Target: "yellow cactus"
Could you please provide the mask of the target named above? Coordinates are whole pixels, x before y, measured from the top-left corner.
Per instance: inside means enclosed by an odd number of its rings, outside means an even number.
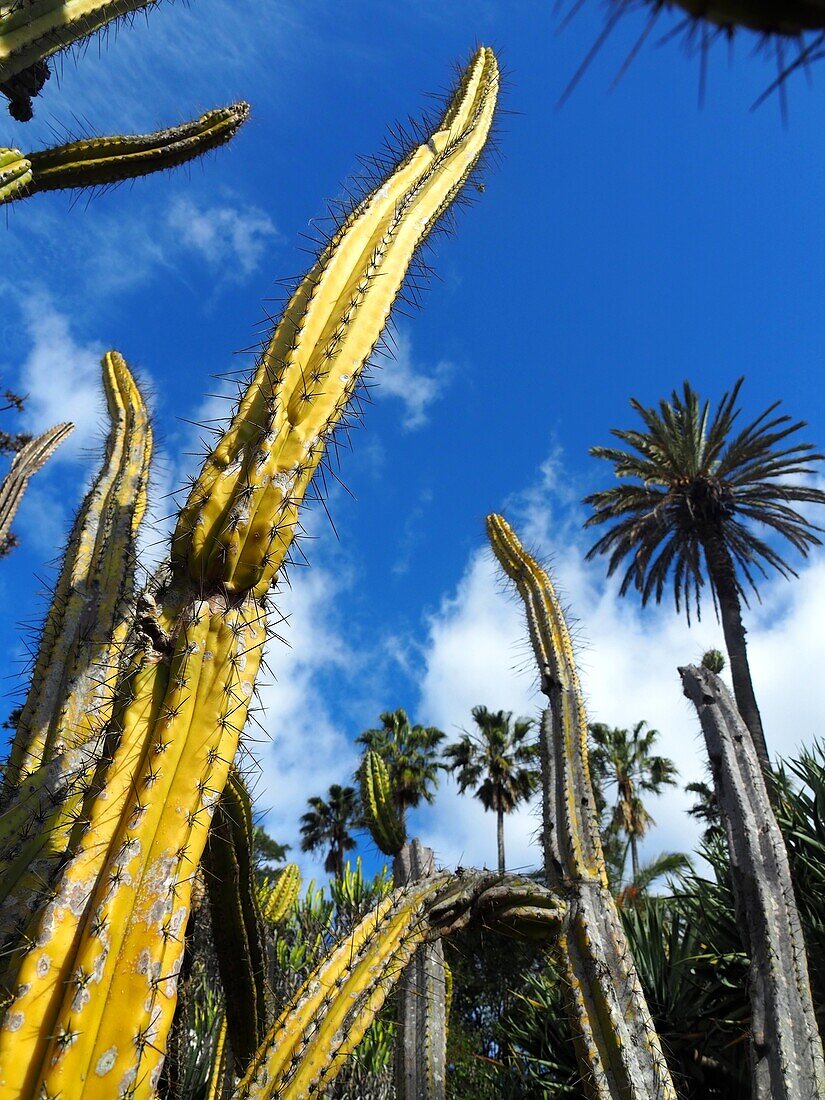
[[[259,892],[259,903],[263,917],[269,924],[274,925],[280,924],[294,907],[297,901],[301,885],[301,875],[297,864],[289,863],[281,870],[275,882],[271,884],[267,883]]]
[[[194,873],[203,852],[212,810],[224,787],[252,695],[266,633],[265,595],[293,537],[298,507],[328,439],[352,395],[358,375],[378,339],[414,251],[464,183],[486,142],[495,104],[499,72],[492,52],[483,48],[476,53],[439,127],[349,217],[293,296],[231,424],[207,462],[186,504],[173,541],[171,569],[157,590],[143,595],[128,641],[129,665],[118,682],[116,710],[107,732],[111,758],[103,761],[69,838],[68,859],[51,888],[49,903],[36,912],[10,965],[13,996],[0,1032],[0,1097],[72,1095],[73,1100],[108,1100],[115,1095],[151,1097],[156,1089],[175,1003],[177,978]]]

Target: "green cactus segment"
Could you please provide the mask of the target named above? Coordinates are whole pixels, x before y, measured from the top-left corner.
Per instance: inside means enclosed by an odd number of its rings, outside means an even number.
[[[51,428],[36,438],[31,440],[15,455],[8,473],[0,486],[0,548],[6,543],[11,525],[32,475],[37,472],[72,431],[74,426],[70,423],[61,423]]]
[[[4,190],[0,189],[0,201],[32,195],[38,192],[69,188],[105,186],[128,179],[179,166],[229,141],[248,118],[250,106],[243,101],[227,107],[211,110],[194,121],[146,135],[117,136],[88,139],[29,153],[30,174],[27,187],[6,197]]]
[[[213,938],[225,1000],[225,1011],[230,1043],[238,1071],[242,1073],[254,1054],[266,1030],[265,976],[266,972],[265,941],[257,895],[252,857],[253,822],[250,796],[239,774],[232,768],[214,815],[204,856],[203,865],[211,909]]]
[[[673,0],[677,5],[694,18],[703,19],[725,29],[741,27],[767,34],[776,34],[796,38],[805,32],[825,29],[825,4],[820,0]],[[660,0],[654,0],[656,6],[660,6]]]
[[[264,919],[269,925],[276,926],[282,923],[294,908],[297,902],[301,886],[301,875],[297,864],[288,864],[281,870],[273,884],[266,883],[259,893],[259,906]]]
[[[373,839],[381,852],[388,856],[395,856],[400,852],[406,841],[406,830],[393,802],[388,770],[381,756],[373,750],[368,750],[364,756],[360,771],[360,781],[362,804],[365,820]]]
[[[157,1082],[172,1016],[194,869],[202,855],[212,810],[224,787],[251,696],[265,634],[260,611],[254,603],[227,608],[216,599],[189,604],[184,614],[172,605],[159,612],[144,653],[136,655],[122,690],[128,692],[112,723],[120,737],[99,794],[91,800],[74,854],[53,887],[52,900],[38,916],[17,970],[15,990],[0,1037],[0,1059],[9,1095],[70,1094],[78,1100],[103,1100],[142,1081],[142,1095],[150,1096]],[[162,657],[153,646],[165,633]],[[126,1005],[131,1033],[123,1036]]]
[[[98,31],[114,20],[155,5],[158,0],[6,0],[0,7],[0,84],[6,83],[13,77],[58,51]]]
[[[147,483],[152,451],[152,434],[146,405],[123,357],[113,350],[102,358],[104,389],[111,423],[103,465],[82,504],[72,530],[32,676],[30,689],[19,719],[5,775],[5,792],[65,750],[86,744],[104,728],[111,714],[119,656],[126,638],[125,620],[133,599],[136,536],[147,504]]]
[[[356,207],[333,237],[291,299],[232,422],[204,467],[182,512],[173,543],[174,561],[184,564],[195,583],[221,583],[230,591],[266,592],[285,557],[295,532],[299,504],[383,329],[415,251],[462,188],[485,146],[493,118],[499,82],[498,66],[491,50],[481,47],[473,58],[445,115],[425,143],[406,156],[384,182]]]
[[[399,890],[387,897],[352,931],[309,977],[292,1002],[270,1031],[235,1094],[235,1100],[293,1100],[320,1091],[339,1071],[346,1055],[355,1049],[418,945],[424,941],[430,929],[426,919],[426,904],[449,879],[444,875]]]
[[[710,669],[688,667],[680,669],[685,695],[695,704],[707,745],[716,795],[727,833],[730,855],[731,875],[739,923],[750,959],[752,1095],[780,1100],[804,1100],[825,1095],[825,1061],[812,998],[806,953],[784,839],[777,823],[753,743],[727,687]]]
[[[523,546],[502,516],[490,515],[486,523],[491,546],[504,572],[515,584],[525,606],[530,637],[540,672],[542,690],[551,701],[541,725],[546,879],[563,893],[569,904],[558,949],[571,991],[571,1011],[577,1048],[590,1096],[598,1100],[676,1100],[676,1095],[607,880],[589,772],[586,719],[570,637],[561,607],[549,576]]]
[[[25,195],[32,178],[31,164],[29,159],[16,149],[0,147],[0,205]]]

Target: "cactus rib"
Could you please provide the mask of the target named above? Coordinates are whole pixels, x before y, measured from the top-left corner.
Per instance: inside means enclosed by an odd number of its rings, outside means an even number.
[[[0,85],[58,51],[81,39],[93,34],[111,22],[134,12],[154,6],[159,0],[24,0],[6,0],[0,7]]]
[[[297,509],[329,434],[344,413],[358,372],[376,343],[413,253],[462,185],[484,146],[494,109],[499,74],[493,54],[482,47],[475,56],[439,131],[407,158],[349,218],[294,295],[229,428],[206,463],[179,523],[168,575],[144,597],[129,643],[132,659],[118,686],[118,703],[107,740],[112,756],[102,764],[70,842],[71,856],[53,886],[50,903],[34,916],[24,945],[15,958],[16,989],[0,1033],[0,1089],[95,1100],[121,1092],[148,1098],[156,1089],[175,1003],[177,978],[194,871],[202,855],[214,806],[224,788],[253,692],[265,637],[266,595],[291,541]],[[321,350],[311,363],[303,355],[312,346]],[[126,1009],[132,1034],[123,1034]],[[280,378],[277,360],[287,360]]]
[[[339,229],[294,294],[264,354],[255,377],[233,421],[206,464],[182,512],[173,541],[174,561],[186,565],[190,577],[199,584],[220,581],[231,591],[265,592],[285,557],[295,531],[297,509],[316,466],[386,322],[415,251],[464,184],[485,145],[494,114],[499,78],[493,51],[479,48],[439,126],[387,179],[357,206]]]
[[[37,472],[72,431],[74,426],[70,423],[60,423],[28,442],[15,455],[8,473],[0,486],[0,548],[8,537],[10,527],[32,475]]]
[[[752,1088],[754,1097],[776,1100],[812,1100],[825,1094],[825,1062],[811,992],[806,953],[784,839],[778,826],[753,742],[727,688],[714,672],[707,668],[687,667],[679,669],[685,694],[695,705],[706,741],[717,799],[727,831],[732,881],[740,929],[750,957],[751,1041]]]
[[[229,141],[248,118],[250,105],[242,101],[223,108],[212,109],[193,121],[149,134],[92,138],[31,152],[24,159],[18,154],[16,164],[10,161],[9,171],[16,170],[20,178],[5,184],[2,154],[0,154],[0,204],[50,190],[103,186],[181,165]]]
[[[360,771],[361,800],[366,823],[372,837],[381,852],[388,856],[395,856],[400,852],[406,842],[406,831],[404,823],[397,811],[392,798],[388,769],[380,755],[370,748],[364,755]]]
[[[541,686],[550,701],[542,723],[542,763],[544,798],[545,865],[548,882],[562,892],[569,905],[558,950],[570,985],[576,1044],[590,1095],[599,1100],[676,1100],[676,1095],[612,896],[608,888],[588,764],[587,723],[567,625],[549,576],[525,549],[503,517],[491,514],[487,519],[487,531],[494,554],[524,601],[529,631],[541,677]]]

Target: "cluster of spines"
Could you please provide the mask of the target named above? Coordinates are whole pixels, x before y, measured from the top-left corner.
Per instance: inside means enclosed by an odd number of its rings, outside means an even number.
[[[487,518],[488,535],[495,556],[524,601],[531,641],[539,668],[542,689],[550,701],[542,723],[542,760],[546,875],[548,883],[556,887],[569,903],[557,947],[570,989],[571,1012],[577,1046],[589,1094],[596,1100],[675,1100],[676,1095],[607,880],[588,765],[587,724],[570,637],[561,606],[548,574],[526,550],[502,516],[492,515]]]
[[[122,181],[179,166],[228,142],[248,118],[249,106],[243,101],[226,107],[210,110],[195,120],[149,134],[88,138],[29,153],[24,157],[15,150],[0,150],[0,204],[47,191],[62,189],[107,187]]]
[[[680,668],[685,693],[696,706],[707,745],[717,799],[726,829],[731,862],[731,878],[741,928],[746,932],[745,943],[752,963],[750,972],[752,1075],[755,1096],[762,1092],[779,1100],[805,1100],[825,1094],[825,1060],[811,992],[806,952],[784,839],[778,825],[753,741],[725,684],[709,668]]]
[[[360,770],[361,799],[365,821],[372,837],[381,852],[388,856],[395,856],[400,852],[406,841],[406,829],[393,801],[388,770],[384,761],[374,750],[368,749],[363,758]]]
[[[436,132],[353,216],[296,293],[234,421],[206,465],[174,541],[172,566],[155,599],[145,599],[129,638],[130,663],[119,681],[115,712],[109,728],[111,755],[102,763],[70,841],[70,857],[55,882],[50,902],[35,914],[15,963],[15,993],[0,1034],[0,1060],[9,1065],[7,1085],[52,1096],[83,1080],[83,1095],[150,1094],[157,1084],[172,1012],[193,875],[203,852],[213,808],[224,787],[252,694],[266,632],[263,597],[284,555],[267,544],[259,551],[257,536],[284,518],[279,502],[288,498],[290,542],[296,511],[324,445],[353,392],[354,378],[337,376],[347,352],[362,364],[374,347],[412,255],[469,173],[485,142],[494,109],[498,75],[492,52],[479,50],[449,114],[448,129]],[[210,517],[208,565],[189,544],[202,510]],[[234,468],[222,479],[227,453],[231,465],[245,444],[259,481],[252,485]],[[286,415],[256,416],[270,401],[265,391],[280,360],[287,387],[276,386],[269,397]],[[316,344],[331,393],[324,390],[302,357]],[[240,527],[253,559],[236,568]],[[281,467],[285,457],[294,485],[285,498]],[[273,494],[252,506],[253,489],[274,486]],[[300,317],[301,347],[292,347],[296,317]],[[134,1034],[123,1037],[123,1019],[127,1012]],[[258,524],[251,533],[242,513]]]

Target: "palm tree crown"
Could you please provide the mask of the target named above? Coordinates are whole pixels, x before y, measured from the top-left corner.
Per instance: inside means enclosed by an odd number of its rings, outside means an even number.
[[[678,609],[700,611],[700,594],[707,576],[717,613],[721,616],[737,704],[753,736],[765,770],[770,769],[748,665],[740,610],[750,590],[758,596],[757,582],[771,566],[785,576],[796,575],[786,559],[752,527],[755,523],[790,542],[804,557],[819,542],[819,528],[793,506],[801,502],[825,504],[825,492],[800,482],[824,458],[809,443],[791,443],[788,438],[806,425],[776,414],[777,401],[741,430],[734,431],[739,412],[735,406],[742,383],[741,377],[712,414],[688,383],[655,409],[630,401],[644,422],[644,430],[612,430],[631,450],[595,446],[589,453],[612,463],[622,484],[594,493],[584,500],[594,508],[585,526],[611,524],[587,555],[609,555],[608,574],[627,564],[620,590],[623,596],[632,585],[640,592],[643,605],[652,597],[659,603],[670,580]]]
[[[521,718],[513,722],[511,712],[493,712],[484,706],[475,706],[471,713],[478,730],[476,734],[464,733],[459,741],[446,747],[444,755],[448,762],[444,767],[456,774],[460,794],[472,787],[486,810],[496,812],[498,824],[498,850],[499,872],[505,872],[503,817],[535,792],[541,775],[535,765],[539,751],[536,742],[526,740],[534,725],[533,720]]]
[[[387,766],[394,803],[403,823],[407,809],[417,807],[422,799],[429,803],[433,802],[435,789],[438,785],[438,770],[437,751],[439,745],[446,735],[437,728],[411,724],[405,710],[399,709],[379,715],[382,728],[365,730],[355,741],[377,752]]]
[[[597,788],[604,793],[607,788],[615,786],[615,800],[609,829],[615,835],[624,835],[631,850],[633,882],[638,883],[640,876],[638,843],[654,821],[640,797],[641,793],[660,794],[664,785],[676,785],[677,769],[670,759],[653,754],[651,750],[660,734],[654,729],[645,729],[646,723],[643,719],[635,725],[632,731],[610,727],[602,723],[594,723],[589,726],[590,740],[589,762]]]
[[[359,826],[361,816],[358,795],[354,788],[332,784],[329,789],[327,800],[317,796],[307,799],[311,809],[301,817],[301,850],[306,851],[327,850],[324,870],[338,879],[342,878],[344,870],[344,853],[353,849],[357,845],[349,830]]]

